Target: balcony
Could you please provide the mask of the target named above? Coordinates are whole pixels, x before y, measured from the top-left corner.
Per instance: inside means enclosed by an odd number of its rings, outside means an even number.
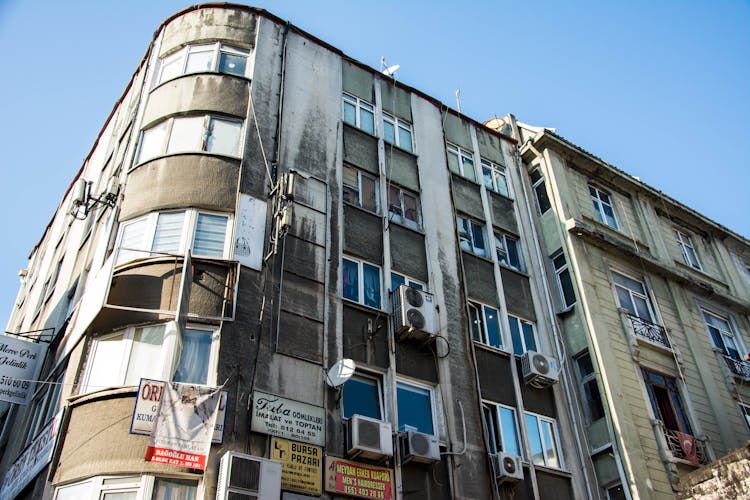
[[[672,346],[667,335],[665,328],[659,325],[650,322],[642,318],[625,313],[631,329],[636,338],[659,346],[669,350],[673,350]]]
[[[742,360],[738,360],[729,356],[720,353],[720,356],[724,361],[727,367],[733,376],[741,378],[746,380],[750,380],[750,363]]]
[[[661,425],[667,448],[675,459],[685,460],[693,465],[704,465],[710,462],[708,455],[706,446],[704,442],[696,437],[688,436],[693,439],[690,440],[695,447],[695,456],[688,456],[685,448],[689,449],[692,443],[687,443],[684,448],[681,442],[681,436],[679,432],[665,428]],[[688,435],[683,435],[683,439]]]

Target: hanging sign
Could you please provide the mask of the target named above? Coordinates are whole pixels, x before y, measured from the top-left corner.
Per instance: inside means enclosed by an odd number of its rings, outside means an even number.
[[[303,403],[255,390],[253,394],[253,407],[251,425],[251,430],[253,431],[317,445],[325,446],[325,410],[321,407]]]
[[[244,194],[239,194],[239,206],[236,221],[234,256],[241,264],[256,270],[260,270],[262,266],[265,228],[267,208],[267,202]]]
[[[38,376],[46,347],[46,344],[37,343],[7,335],[0,335],[0,401],[24,405],[28,403],[35,387],[34,381]]]
[[[282,463],[281,482],[282,489],[295,491],[317,495],[321,495],[322,453],[322,447],[288,440],[276,437],[272,437],[271,442],[271,459]]]

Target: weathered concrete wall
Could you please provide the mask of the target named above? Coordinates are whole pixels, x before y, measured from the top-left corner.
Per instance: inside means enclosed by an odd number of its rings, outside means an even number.
[[[750,441],[743,447],[735,450],[713,463],[682,477],[679,483],[679,490],[675,496],[679,499],[707,500],[720,499],[735,499],[750,498]]]

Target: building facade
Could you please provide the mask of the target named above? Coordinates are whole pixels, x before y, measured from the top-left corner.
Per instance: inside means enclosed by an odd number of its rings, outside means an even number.
[[[589,452],[596,468],[598,485],[618,498],[672,498],[679,489],[679,478],[737,448],[749,438],[748,384],[750,364],[743,360],[748,344],[750,301],[750,248],[748,241],[596,157],[548,129],[528,126],[510,117],[533,191],[534,222],[546,262],[551,287],[557,291],[556,307],[570,363],[576,372]]]

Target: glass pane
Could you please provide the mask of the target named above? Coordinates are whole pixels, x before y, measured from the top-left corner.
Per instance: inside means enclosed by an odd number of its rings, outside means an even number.
[[[493,181],[493,174],[491,169],[485,166],[482,167],[483,181],[487,189],[494,190],[495,188]]]
[[[202,141],[204,117],[199,115],[199,117],[175,118],[167,149],[167,153],[183,152],[188,151],[202,151]]]
[[[637,316],[636,310],[632,302],[630,294],[628,291],[616,285],[615,289],[620,307],[626,309],[630,315]]]
[[[460,170],[458,161],[458,157],[456,153],[448,150],[447,155],[448,166],[450,170],[455,173],[460,174]]]
[[[214,52],[214,47],[207,48],[203,48],[196,51],[195,49],[189,52],[187,58],[186,71],[187,73],[194,72],[208,71],[212,69],[212,63]]]
[[[535,416],[529,415],[525,415],[525,419],[528,436],[530,450],[532,455],[530,460],[537,465],[544,465],[544,459],[543,448],[539,429],[537,419]]]
[[[361,178],[361,194],[362,202],[361,206],[365,209],[378,214],[378,187],[375,179],[362,175]]]
[[[360,128],[365,131],[371,133],[369,134],[374,134],[374,117],[373,113],[362,108],[360,108]]]
[[[220,55],[218,71],[225,73],[233,74],[241,76],[245,76],[247,58],[243,56],[221,52]]]
[[[506,239],[508,254],[508,264],[513,268],[519,270],[521,269],[520,263],[520,259],[516,241],[511,239]]]
[[[429,390],[398,383],[397,388],[398,414],[399,430],[403,431],[409,429],[416,430],[423,433],[430,434],[434,434],[432,418],[431,395]]]
[[[464,177],[473,181],[476,181],[476,174],[474,168],[473,160],[462,156],[463,173]]]
[[[58,488],[56,490],[55,500],[77,500],[90,497],[92,484],[90,480],[86,482]]]
[[[394,291],[400,286],[405,284],[405,277],[393,272],[391,274],[391,290]]]
[[[482,410],[485,424],[488,433],[489,441],[489,452],[493,454],[497,453],[500,443],[496,434],[495,427],[494,408],[483,406]]]
[[[505,175],[501,173],[496,171],[495,173],[495,177],[496,191],[506,196],[509,196],[509,192]]]
[[[520,355],[524,353],[524,349],[518,322],[517,318],[509,317],[509,323],[514,355],[515,354]]]
[[[157,478],[155,481],[154,491],[152,496],[152,500],[195,500],[197,486],[193,483]]]
[[[502,430],[503,444],[503,451],[514,455],[521,456],[521,454],[518,443],[514,411],[503,407],[499,407]]]
[[[479,311],[478,307],[470,304],[469,307],[470,323],[470,327],[472,335],[472,339],[480,342],[484,342],[482,328],[482,320]]]
[[[384,128],[384,140],[392,144],[395,144],[395,129],[393,124],[388,122],[384,120],[383,126]]]
[[[559,458],[558,458],[552,425],[550,422],[542,421],[541,423],[543,440],[547,457],[547,465],[551,467],[560,468]]]
[[[145,249],[144,237],[147,221],[145,218],[135,222],[129,223],[124,226],[120,242],[120,249],[117,259],[117,263],[125,262],[129,260],[147,256],[147,254],[131,250]]]
[[[542,214],[551,208],[551,204],[548,197],[545,183],[541,182],[540,184],[534,187],[535,194],[539,209],[539,212]]]
[[[356,126],[356,106],[351,103],[347,101],[343,101],[343,118],[344,122],[354,126]]]
[[[180,252],[181,248],[183,226],[185,213],[183,212],[166,212],[158,214],[157,224],[151,250],[154,252],[158,252],[175,254]]]
[[[499,264],[504,265],[508,265],[508,259],[505,247],[505,240],[504,236],[494,233],[496,253]]]
[[[485,249],[485,244],[483,234],[483,227],[477,224],[471,223],[472,239],[473,241],[474,251],[477,255],[486,256]]]
[[[137,497],[137,491],[129,491],[127,492],[104,492],[100,498],[103,500],[135,500]]]
[[[390,185],[388,191],[388,196],[389,212],[391,216],[391,220],[394,220],[398,222],[403,222],[403,212],[401,202],[400,190],[394,186]]]
[[[133,338],[132,347],[125,379],[125,385],[137,385],[141,378],[153,378],[160,379],[163,372],[161,353],[164,335],[164,326],[161,325],[145,327],[136,329]]]
[[[607,205],[603,205],[603,210],[605,218],[606,218],[605,223],[610,226],[613,227],[617,227],[617,226],[613,210],[611,206]]]
[[[343,285],[342,294],[344,298],[359,302],[359,291],[358,268],[358,263],[345,259],[343,259],[342,272],[342,281]]]
[[[404,149],[410,152],[413,150],[412,139],[412,135],[410,130],[399,127],[398,134],[399,132],[399,146]]]
[[[175,373],[173,380],[177,382],[191,383],[204,385],[208,383],[208,372],[212,341],[213,331],[186,329],[183,333],[182,341],[183,345],[178,367]]]
[[[364,304],[376,308],[380,308],[381,302],[380,279],[379,268],[376,267],[369,264],[363,263],[363,282]]]
[[[575,294],[570,274],[568,268],[559,273],[559,277],[560,285],[562,289],[563,297],[565,306],[570,306],[576,302]]]
[[[420,221],[418,205],[417,199],[409,194],[403,193],[404,217],[404,223],[410,227],[417,228],[420,226]]]
[[[594,373],[593,363],[589,354],[586,353],[576,358],[576,362],[578,366],[579,374],[583,377]]]
[[[459,234],[460,248],[467,251],[472,251],[471,239],[470,230],[470,226],[469,221],[459,216],[457,216],[457,226]]]
[[[243,125],[239,122],[212,118],[210,122],[210,128],[206,145],[206,151],[233,156],[239,156],[240,142],[240,133]]]
[[[635,305],[638,317],[639,317],[648,321],[653,321],[652,316],[649,309],[647,301],[640,297],[637,296],[633,297],[634,306]]]
[[[199,213],[197,219],[193,247],[193,253],[201,256],[221,258],[224,254],[224,249],[228,217],[219,215]]]
[[[159,124],[144,131],[142,137],[138,158],[138,162],[143,162],[160,155],[163,153],[167,130],[169,125],[169,119]]]
[[[357,377],[353,377],[344,384],[342,397],[343,403],[343,412],[344,418],[350,418],[352,415],[357,414],[377,419],[381,419],[379,392],[378,384],[375,380]]]
[[[498,314],[496,310],[489,307],[484,307],[485,321],[487,332],[489,345],[500,348],[502,347],[502,343],[500,335],[500,330]]]
[[[180,52],[162,60],[160,64],[159,75],[157,80],[157,84],[166,81],[175,77],[182,73],[184,51],[180,51]]]
[[[93,360],[90,365],[87,383],[87,391],[93,391],[108,387],[117,386],[122,385],[121,365],[122,367],[124,353],[123,334],[119,334],[105,339],[99,339],[95,342],[93,356]]]
[[[521,322],[523,334],[525,345],[525,350],[530,351],[537,351],[534,333],[533,326],[529,323],[525,322]]]

